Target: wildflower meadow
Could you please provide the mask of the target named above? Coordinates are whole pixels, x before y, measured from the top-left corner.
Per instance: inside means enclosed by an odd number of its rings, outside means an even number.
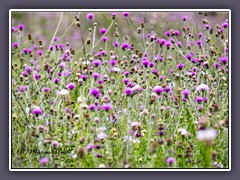
[[[11,168],[69,168],[154,168],[158,169],[179,168],[183,169],[188,168],[201,169],[215,168],[229,169],[229,61],[229,12],[155,12],[151,11],[107,12],[88,11],[68,12],[13,11],[11,15],[10,43],[11,59],[11,143]]]

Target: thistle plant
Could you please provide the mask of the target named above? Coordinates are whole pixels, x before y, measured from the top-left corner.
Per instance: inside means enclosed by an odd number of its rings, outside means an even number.
[[[228,83],[229,64],[228,49],[228,30],[229,26],[227,13],[220,13],[214,17],[205,12],[185,12],[173,14],[166,12],[86,12],[35,13],[25,12],[23,16],[14,11],[12,18],[11,38],[12,74],[12,128],[12,168],[19,168],[229,168],[228,156],[229,152],[228,131]]]

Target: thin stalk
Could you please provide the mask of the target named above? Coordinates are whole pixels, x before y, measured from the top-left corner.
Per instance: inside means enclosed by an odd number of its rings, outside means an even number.
[[[54,33],[51,41],[49,46],[53,46],[52,45],[54,41],[54,39],[57,33],[59,28],[62,21],[64,11],[63,13],[62,11],[60,18],[56,29]],[[48,52],[47,50],[46,52]]]

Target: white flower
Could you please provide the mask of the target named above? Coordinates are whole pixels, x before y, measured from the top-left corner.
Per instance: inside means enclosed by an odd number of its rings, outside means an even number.
[[[132,142],[134,144],[136,143],[140,143],[140,140],[136,139],[138,140],[133,139]]]
[[[70,54],[70,49],[66,49],[68,50],[65,50],[65,54],[71,55]]]
[[[90,61],[85,61],[81,63],[84,65],[89,65],[90,63]]]
[[[30,108],[27,108],[25,109],[27,114],[29,114],[30,110]]]
[[[88,107],[89,106],[85,103],[81,103],[83,104],[80,104],[80,108],[83,109],[87,109]]]
[[[205,84],[202,84],[196,87],[197,92],[198,91],[207,91],[208,92],[209,91],[209,87]]]
[[[97,139],[102,140],[103,140],[108,137],[107,136],[104,132],[99,132],[101,133],[97,134]]]
[[[183,136],[185,136],[189,134],[187,130],[184,128],[180,128],[179,127],[178,132],[181,132],[179,133]]]
[[[126,141],[127,140],[133,143],[133,144],[138,143],[140,143],[140,140],[138,139],[133,139],[132,136],[126,136],[124,137]]]
[[[192,72],[186,72],[185,74],[188,76],[192,76]]]
[[[141,122],[132,122],[131,125],[132,127],[137,126],[141,126]]]
[[[99,164],[98,168],[105,168],[107,167],[103,164]]]
[[[168,86],[171,88],[175,87],[175,83],[174,82],[170,82]]]
[[[106,127],[105,126],[101,127],[100,127],[95,130],[100,133],[101,132],[102,132],[106,131]]]
[[[72,136],[75,132],[74,130],[71,130],[68,132],[68,136]]]
[[[213,129],[208,129],[204,130],[198,131],[196,136],[197,140],[202,141],[211,141],[215,139],[217,135],[217,131]]]
[[[131,88],[134,93],[141,92],[142,89],[140,85],[135,85],[135,86]]]
[[[61,89],[60,91],[57,91],[57,95],[60,96],[64,96],[69,95],[69,91],[65,89]]]
[[[116,72],[121,72],[121,69],[117,67],[113,67],[112,69],[111,67],[111,71]]]
[[[82,102],[86,102],[86,98],[84,97],[80,97],[80,95],[77,99],[77,102],[81,104]]]

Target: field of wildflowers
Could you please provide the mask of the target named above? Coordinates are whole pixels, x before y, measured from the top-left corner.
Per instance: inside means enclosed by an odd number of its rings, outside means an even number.
[[[225,168],[229,168],[229,136],[228,123],[229,117],[228,44],[229,28],[227,12],[98,12],[12,12],[11,22],[12,26],[11,32],[12,96],[11,141],[12,168]]]

